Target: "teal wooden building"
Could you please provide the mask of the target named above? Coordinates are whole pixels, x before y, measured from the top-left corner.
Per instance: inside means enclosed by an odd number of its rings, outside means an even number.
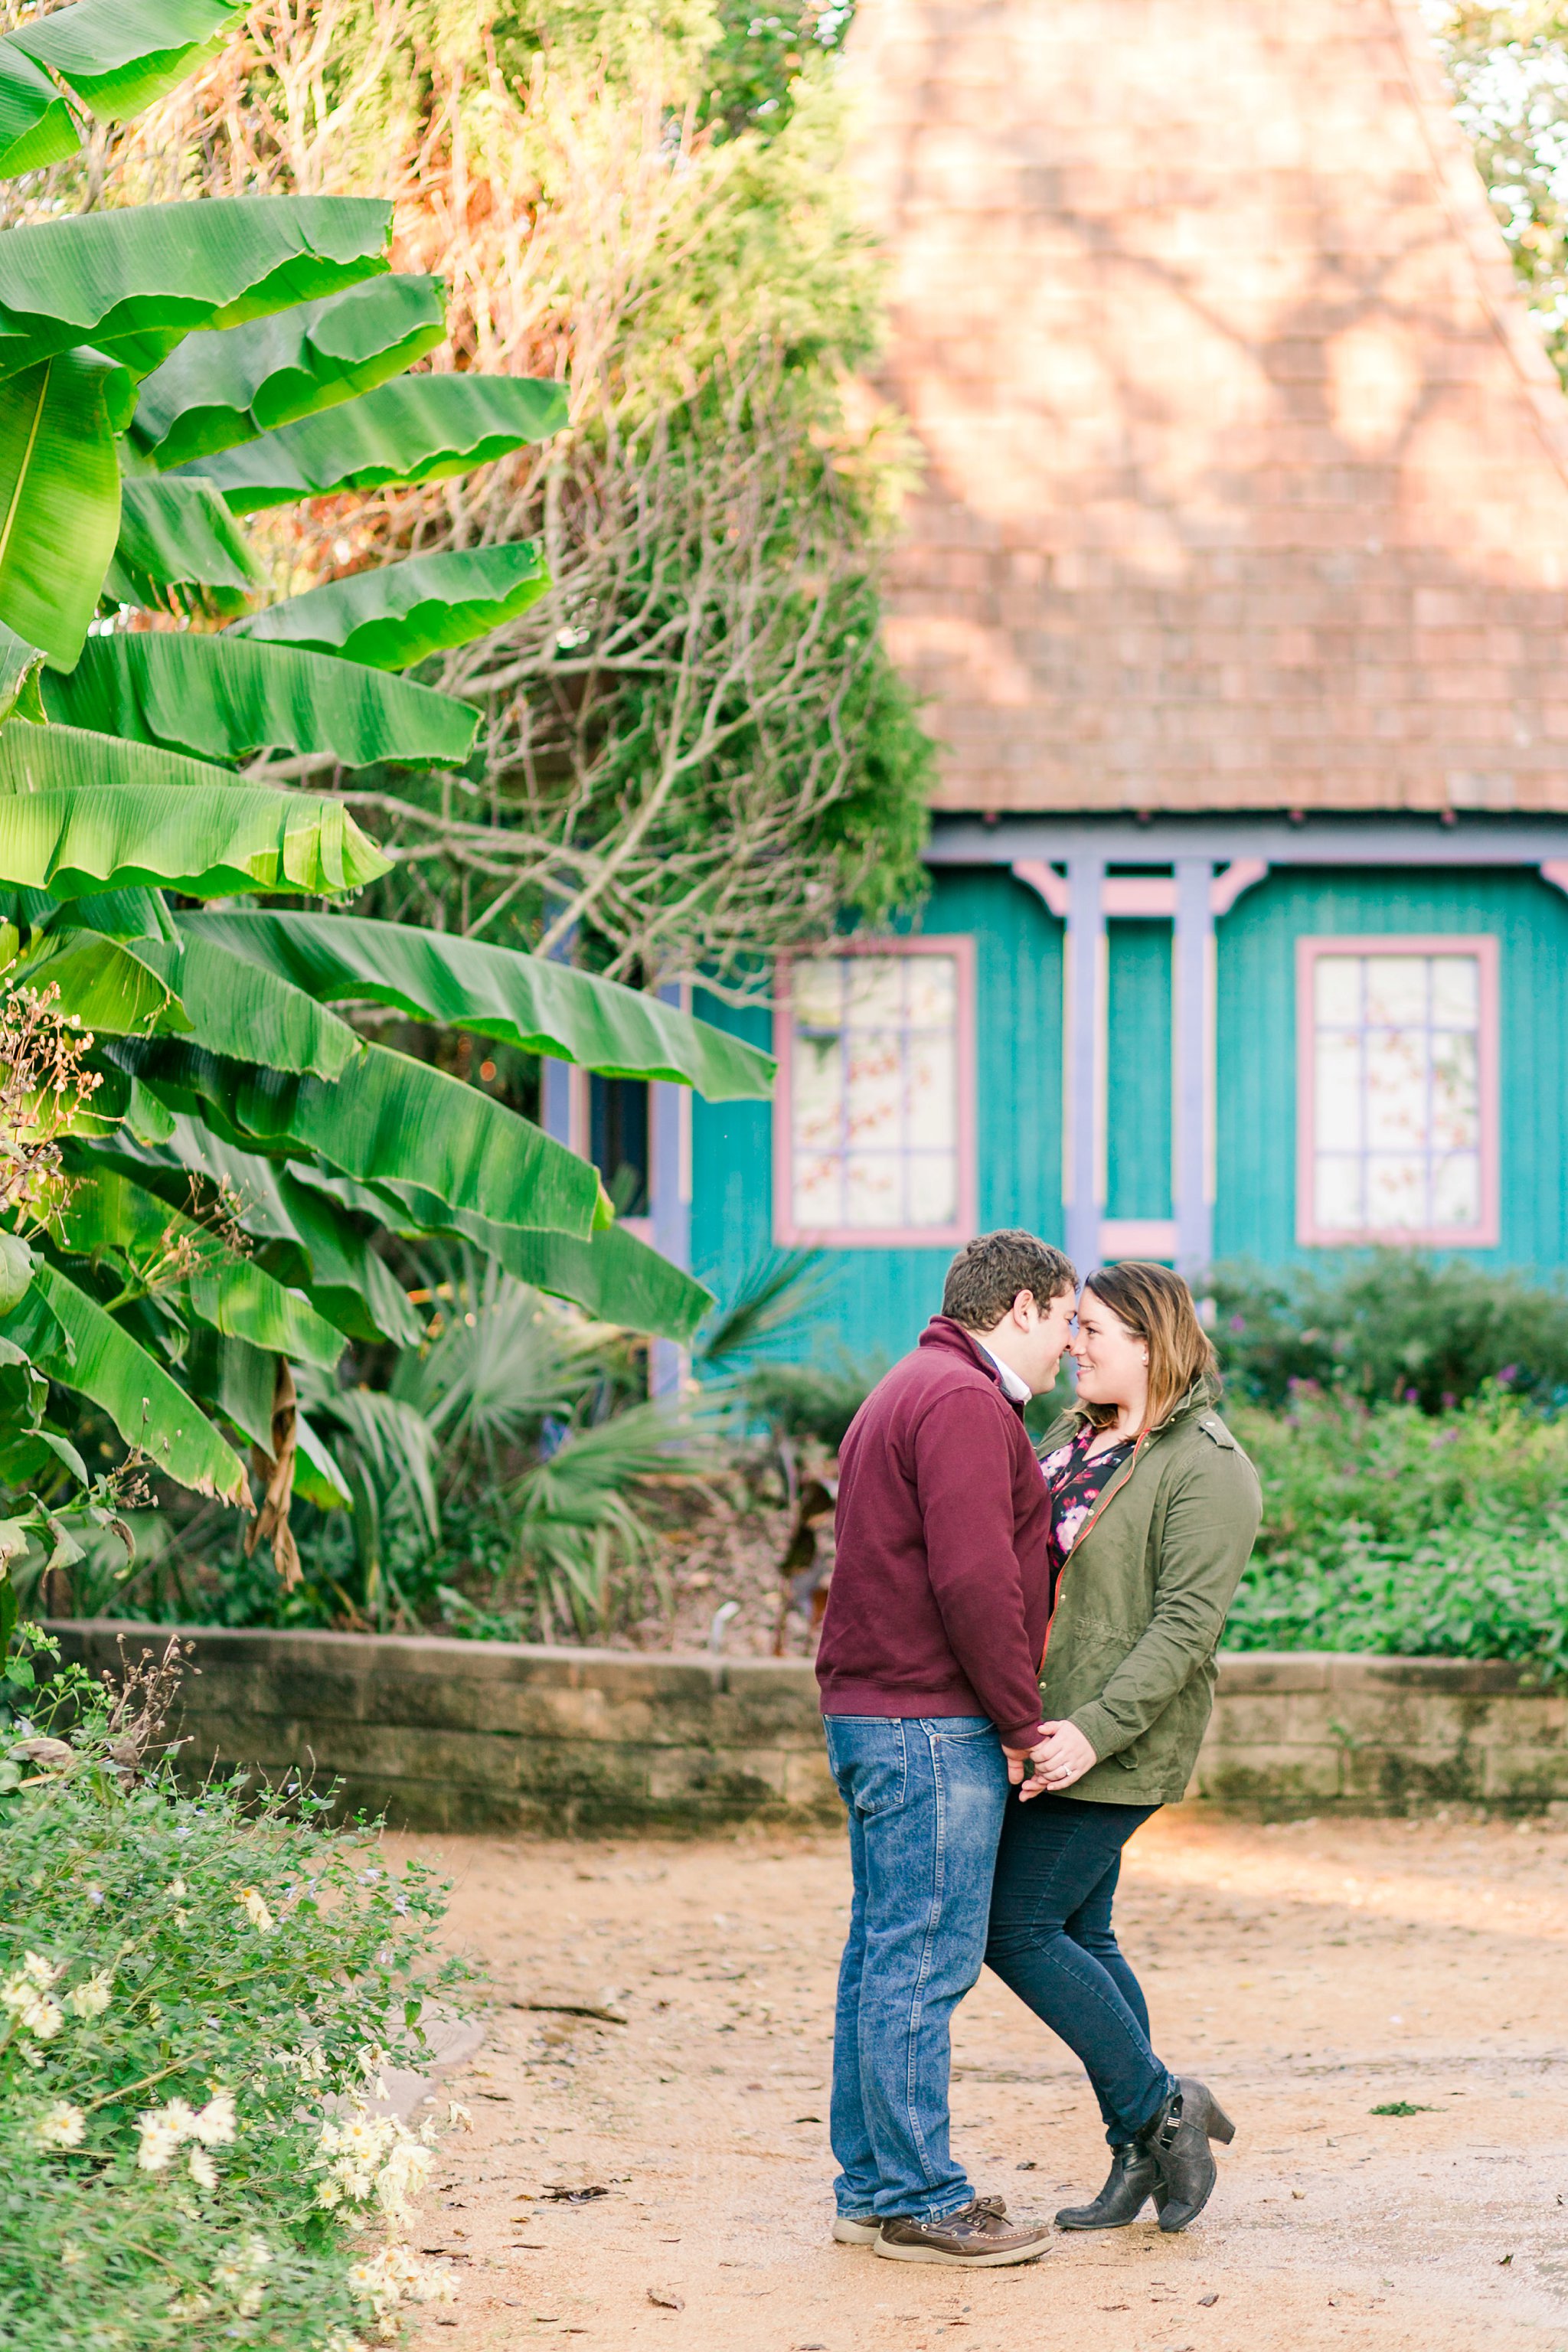
[[[697,1008],[781,1055],[774,1106],[652,1106],[652,1229],[724,1291],[773,1246],[819,1246],[836,1275],[817,1336],[862,1354],[900,1352],[931,1310],[950,1251],[973,1230],[1016,1223],[1065,1241],[1080,1267],[1114,1255],[1276,1264],[1387,1241],[1550,1274],[1568,1267],[1568,409],[1516,289],[1502,239],[1412,6],[1305,0],[1284,11],[1224,0],[860,1],[850,49],[861,92],[864,200],[889,255],[894,318],[883,387],[914,425],[927,461],[892,582],[888,639],[943,749],[926,908],[906,933],[779,969],[770,1009]]]

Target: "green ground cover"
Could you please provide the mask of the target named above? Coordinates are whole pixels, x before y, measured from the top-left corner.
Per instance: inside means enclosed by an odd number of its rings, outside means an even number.
[[[371,2336],[396,2336],[400,2306],[444,2293],[443,2274],[402,2245],[399,2228],[435,2160],[437,2124],[413,2131],[368,2109],[383,2064],[416,2063],[422,2005],[451,1971],[432,1958],[444,1890],[418,1865],[391,1872],[371,1833],[324,1826],[321,1801],[305,1791],[258,1804],[242,1779],[183,1794],[156,1754],[157,1706],[118,1710],[78,1676],[68,1740],[50,1738],[26,1658],[15,1650],[0,1683],[0,2339],[10,2352],[211,2352],[238,2344],[268,2352],[359,2352]]]

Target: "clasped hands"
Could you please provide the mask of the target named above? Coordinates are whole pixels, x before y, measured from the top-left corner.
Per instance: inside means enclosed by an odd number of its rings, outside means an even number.
[[[1043,1791],[1063,1790],[1088,1772],[1099,1759],[1089,1739],[1068,1720],[1042,1723],[1040,1740],[1029,1748],[1005,1748],[1010,1782],[1018,1788],[1021,1802]]]

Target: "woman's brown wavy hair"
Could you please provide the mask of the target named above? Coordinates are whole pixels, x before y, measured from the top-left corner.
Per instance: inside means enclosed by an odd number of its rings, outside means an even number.
[[[1156,1428],[1183,1400],[1198,1379],[1206,1375],[1218,1385],[1219,1375],[1215,1351],[1200,1322],[1190,1288],[1181,1276],[1157,1263],[1125,1261],[1096,1269],[1083,1285],[1149,1348],[1149,1381],[1144,1429]],[[1095,1427],[1108,1427],[1116,1418],[1117,1407],[1086,1403],[1083,1409]]]

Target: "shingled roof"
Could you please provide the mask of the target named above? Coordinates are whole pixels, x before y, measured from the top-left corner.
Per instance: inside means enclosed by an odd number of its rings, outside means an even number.
[[[1504,247],[1416,16],[1395,0],[861,0],[851,42],[865,124],[859,170],[893,266],[887,388],[915,425],[929,464],[893,580],[888,639],[945,745],[939,806],[967,811],[1568,809],[1568,406],[1516,294]]]

